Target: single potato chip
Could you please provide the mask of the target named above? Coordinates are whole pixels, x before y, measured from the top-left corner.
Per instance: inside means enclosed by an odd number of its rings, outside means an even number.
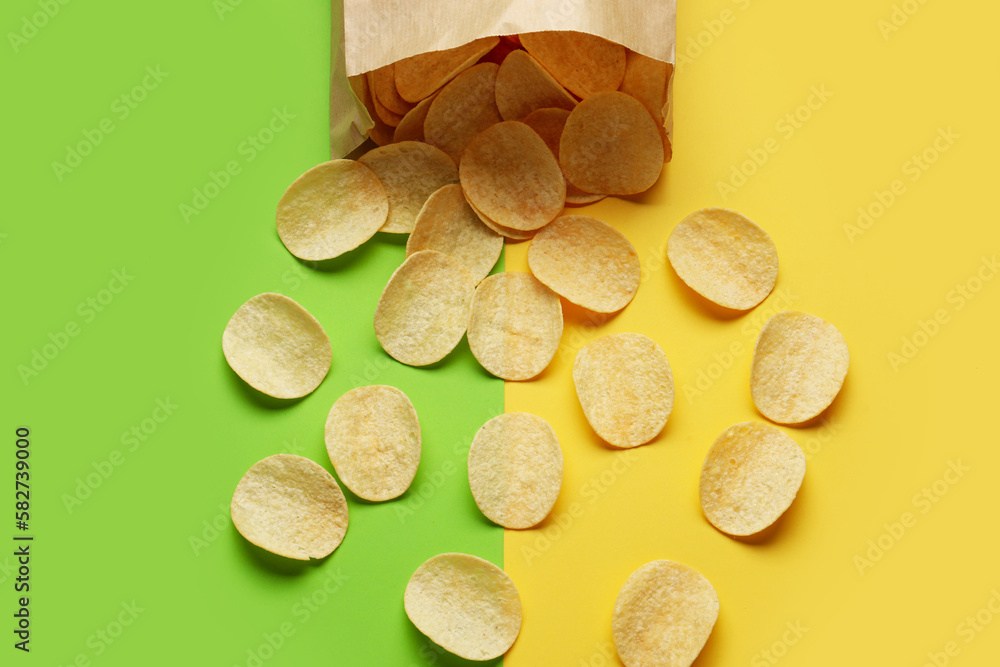
[[[765,323],[756,343],[751,372],[751,391],[754,404],[765,417],[779,424],[799,424],[818,416],[832,403],[843,385],[849,366],[849,351],[844,337],[835,326],[814,315],[796,311],[785,311],[775,315]]]
[[[424,125],[425,140],[444,151],[457,163],[470,140],[488,127],[502,121],[495,100],[494,88],[499,67],[493,63],[480,63],[462,72],[441,90],[430,107]]]
[[[391,356],[402,363],[413,366],[423,366],[439,361],[455,348],[466,331],[475,284],[471,276],[457,259],[436,250],[425,250],[411,254],[392,275],[379,300],[374,317],[375,335],[385,351]]]
[[[413,108],[414,104],[407,101],[399,96],[395,83],[394,63],[372,71],[374,95],[386,109],[399,116],[404,116]]]
[[[299,398],[309,394],[318,387],[329,371],[332,357],[330,340],[320,324],[307,310],[289,297],[274,293],[264,293],[251,298],[239,308],[229,321],[223,334],[223,352],[230,367],[249,385],[260,392],[281,399]]]
[[[277,232],[286,248],[295,256],[304,260],[317,261],[331,259],[357,247],[372,237],[385,222],[388,216],[389,204],[385,189],[373,171],[364,165],[352,160],[340,159],[318,165],[304,173],[286,190],[277,207]]]
[[[582,101],[571,113],[567,120],[560,142],[560,163],[567,179],[586,192],[613,195],[628,195],[640,193],[650,188],[657,180],[663,167],[664,157],[663,145],[656,124],[644,106],[634,98],[619,92],[598,93]]]
[[[534,111],[526,117],[522,121],[534,130],[544,141],[558,162],[559,158],[559,144],[566,121],[569,115],[569,111],[558,108],[542,108]],[[586,193],[567,181],[566,203],[576,205],[589,204],[603,199],[606,195]]]
[[[395,387],[384,385],[373,385],[352,389],[340,397],[331,408],[325,425],[325,441],[330,460],[342,482],[358,497],[371,501],[383,501],[398,497],[409,488],[419,465],[421,454],[421,432],[416,412],[407,395]]]
[[[744,422],[730,427],[717,438],[707,455],[702,468],[699,485],[700,504],[707,519],[722,532],[736,536],[748,536],[758,533],[774,523],[792,503],[802,483],[806,469],[806,460],[803,451],[790,437],[775,427],[761,422]]]
[[[472,203],[467,201],[470,207],[484,224],[489,228],[504,237],[513,241],[520,241],[527,240],[533,237],[537,230],[525,231],[516,230],[500,225],[481,212]]]
[[[666,127],[669,89],[669,82],[673,72],[673,64],[654,59],[639,53],[629,50],[627,54],[625,75],[619,90],[635,98],[645,106],[654,120],[664,145],[665,161],[670,161],[672,150]]]
[[[557,351],[563,331],[562,307],[558,296],[528,272],[504,272],[486,278],[477,289],[473,299],[468,329],[468,340],[472,353],[484,368],[495,376],[512,381],[528,380],[540,374],[549,364]]]
[[[587,420],[596,433],[612,446],[619,448],[631,448],[647,443],[658,435],[665,426],[673,407],[674,389],[672,373],[665,353],[654,341],[639,333],[621,333],[603,336],[588,343],[577,353],[573,369],[573,377],[577,395]]]
[[[539,231],[532,240],[527,253],[527,259],[530,270],[540,281],[564,298],[591,311],[605,313],[615,312],[625,307],[633,298],[639,286],[641,269],[637,253],[631,243],[619,232],[600,220],[584,215],[562,215]]]
[[[488,275],[498,260],[503,248],[503,237],[485,225],[469,205],[458,183],[444,186],[429,197],[417,217],[413,232],[409,236],[406,246],[406,257],[423,250],[436,250],[452,256],[460,261],[477,284]]]
[[[402,114],[397,114],[386,107],[378,96],[376,90],[375,72],[368,72],[366,76],[371,94],[373,106],[377,114],[385,124],[393,128],[397,126],[402,119]]]
[[[470,448],[468,458],[468,472],[471,491],[477,505],[488,519],[508,529],[524,529],[537,525],[549,514],[559,495],[563,476],[563,458],[557,436],[549,423],[540,417],[522,412],[501,414],[487,422],[477,433]]]
[[[423,100],[411,109],[402,119],[399,124],[395,129],[393,136],[393,142],[397,143],[405,141],[424,141],[424,124],[431,104],[436,97],[436,94]]]
[[[368,135],[376,145],[383,146],[393,142],[394,127],[389,126],[379,117],[369,85],[367,76],[362,74],[349,77],[352,90],[365,107],[373,123],[373,127],[368,131]]]
[[[402,60],[395,64],[395,83],[400,96],[408,102],[416,103],[429,96],[453,79],[460,73],[473,65],[484,55],[491,51],[500,41],[498,37],[485,37],[455,48],[419,54]]]
[[[625,47],[593,35],[572,31],[544,31],[520,34],[520,39],[523,46],[553,77],[577,97],[584,99],[601,92],[617,90],[625,75],[626,58]]]
[[[278,454],[266,458],[253,465],[238,483],[231,502],[231,517],[236,528],[248,541],[272,553],[289,558],[301,560],[324,558],[340,546],[348,527],[348,506],[341,490],[334,477],[321,466],[309,459],[291,454]]]
[[[656,560],[641,566],[630,576],[621,589],[615,603],[612,623],[613,639],[618,655],[626,667],[689,667],[700,653],[712,631],[719,614],[719,601],[715,589],[703,575],[688,566],[670,560]]]
[[[576,105],[576,100],[530,55],[524,51],[517,50],[511,52],[504,60],[496,76],[496,105],[503,120],[523,120],[535,110],[546,108],[559,108],[571,111]]]
[[[775,245],[766,232],[744,216],[734,211],[718,208],[706,208],[693,213],[682,220],[673,230],[668,240],[667,250],[670,263],[680,278],[690,287],[704,297],[717,304],[734,310],[749,310],[763,301],[775,286],[778,272],[778,257]]]
[[[541,138],[524,123],[513,121],[506,121],[491,126],[471,140],[464,151],[459,171],[461,184],[468,200],[480,211],[500,225],[521,231],[535,230],[547,224],[559,214],[565,202],[566,183],[558,164]]]
[[[458,172],[454,162],[444,153],[435,147],[415,141],[407,141],[373,149],[357,160],[374,171],[386,190],[389,206],[388,217],[380,231],[395,233],[408,233],[412,231],[417,215],[429,196],[444,185],[458,181]]]
[[[428,559],[411,576],[404,593],[404,608],[408,617],[418,630],[444,649],[462,658],[482,661],[499,657],[508,651],[516,639],[521,627],[522,611],[520,597],[514,584],[505,572],[491,563],[476,556],[458,553],[444,553]]]

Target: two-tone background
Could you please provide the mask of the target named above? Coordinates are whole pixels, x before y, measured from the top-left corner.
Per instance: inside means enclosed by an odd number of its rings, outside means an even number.
[[[3,665],[460,665],[417,633],[402,612],[402,590],[419,563],[440,551],[469,551],[504,565],[522,592],[525,625],[506,665],[615,666],[609,619],[617,590],[634,568],[657,557],[679,560],[705,573],[720,594],[721,617],[697,665],[991,665],[1000,649],[1000,578],[996,516],[1000,238],[993,199],[1000,134],[995,120],[998,10],[969,2],[886,0],[817,5],[786,0],[711,0],[679,6],[674,159],[651,194],[583,209],[621,229],[640,252],[644,280],[635,301],[617,317],[597,319],[570,307],[561,350],[536,382],[504,385],[481,370],[464,344],[434,368],[412,370],[386,357],[370,324],[378,294],[405,251],[401,240],[384,236],[317,271],[284,251],[273,229],[275,203],[291,180],[328,156],[326,116],[331,10],[322,0],[269,3],[235,0],[142,4],[108,0],[13,0],[2,7],[4,217],[0,220],[4,365],[0,513],[0,605]],[[253,461],[284,450],[327,465],[322,424],[333,401],[351,386],[395,384],[413,399],[424,433],[423,460],[410,492],[395,502],[373,505],[350,498],[351,524],[343,545],[324,562],[301,564],[270,556],[242,540],[227,517],[232,488]],[[802,309],[836,323],[851,345],[851,369],[841,397],[815,426],[786,430],[808,453],[808,473],[798,500],[765,540],[735,541],[716,532],[699,513],[696,488],[700,464],[713,439],[731,423],[757,418],[747,379],[756,333],[770,313]],[[677,392],[674,414],[660,438],[632,452],[610,451],[586,426],[569,375],[575,351],[596,335],[637,330],[657,340],[671,359]],[[550,518],[536,530],[506,533],[480,516],[468,491],[464,457],[477,427],[500,411],[532,411],[553,423],[566,458],[563,492]],[[674,224],[697,207],[735,207],[763,226],[777,243],[781,264],[777,289],[759,308],[739,317],[722,316],[688,291],[665,263],[665,241]],[[240,303],[261,291],[282,291],[320,319],[335,344],[332,373],[314,394],[285,406],[259,398],[228,369],[221,352],[221,330]],[[31,653],[14,650],[15,432],[21,426],[31,430]],[[505,268],[525,271],[525,244],[506,246]]]

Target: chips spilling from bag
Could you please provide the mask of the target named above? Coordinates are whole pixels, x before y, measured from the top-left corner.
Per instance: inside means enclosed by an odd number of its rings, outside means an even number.
[[[508,651],[516,639],[521,627],[522,611],[520,597],[514,584],[505,572],[490,562],[472,555],[457,553],[444,553],[431,558],[418,567],[407,584],[404,595],[404,609],[411,622],[425,635],[444,649],[462,658],[481,661],[497,658]]]

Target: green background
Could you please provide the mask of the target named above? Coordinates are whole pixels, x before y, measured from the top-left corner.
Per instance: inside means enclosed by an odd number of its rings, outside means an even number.
[[[465,344],[433,369],[404,368],[382,352],[372,332],[372,317],[381,288],[405,254],[402,239],[381,235],[359,250],[319,268],[303,266],[283,249],[274,230],[274,208],[285,187],[306,169],[329,158],[327,130],[330,6],[325,1],[215,3],[68,2],[33,33],[23,25],[41,10],[37,2],[14,0],[0,8],[4,32],[30,36],[0,48],[5,83],[3,176],[6,214],[0,226],[4,327],[4,479],[13,479],[14,430],[24,424],[32,430],[32,652],[15,651],[5,622],[2,664],[92,665],[385,665],[462,664],[434,649],[405,618],[401,596],[410,573],[426,558],[443,551],[465,551],[501,564],[503,532],[479,515],[467,486],[464,454],[478,426],[503,409],[503,383],[480,370]],[[237,481],[255,461],[281,450],[310,457],[332,471],[323,442],[323,422],[334,400],[353,386],[380,383],[398,386],[410,396],[420,417],[424,446],[421,465],[410,491],[395,503],[368,504],[348,495],[352,520],[344,543],[329,559],[304,565],[272,556],[242,540],[228,519],[228,504]],[[232,313],[252,295],[278,291],[296,299],[320,320],[334,344],[332,372],[314,394],[282,406],[246,387],[228,367],[221,352],[221,334]],[[70,172],[58,174],[52,165],[101,125],[114,127]],[[239,168],[197,214],[186,221],[181,210],[232,161]],[[0,608],[7,619],[15,606],[8,548],[0,559]],[[276,112],[295,116],[256,150],[247,141],[268,126]],[[126,117],[123,96],[142,84],[148,67],[166,74],[157,84],[151,77]],[[1,539],[11,545],[13,496],[4,493]],[[35,351],[52,356],[36,375],[22,376]],[[108,289],[114,270],[132,277],[116,295]],[[118,634],[123,605],[143,610]],[[158,400],[177,405],[169,416],[156,409]]]

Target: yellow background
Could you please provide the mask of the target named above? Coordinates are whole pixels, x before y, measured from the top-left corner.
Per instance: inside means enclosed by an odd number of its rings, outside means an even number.
[[[506,384],[506,411],[532,411],[553,423],[565,455],[565,480],[555,511],[539,529],[505,533],[505,567],[522,591],[525,624],[505,663],[511,666],[620,664],[611,651],[611,611],[619,588],[633,570],[652,559],[675,559],[702,571],[718,590],[722,612],[698,665],[913,665],[936,664],[995,665],[1000,654],[1000,615],[984,611],[976,625],[966,624],[1000,588],[997,524],[999,446],[996,428],[1000,278],[976,284],[977,271],[993,276],[982,260],[1000,252],[1000,229],[991,196],[997,191],[997,5],[944,1],[812,3],[715,0],[680,4],[673,161],[648,197],[607,201],[581,210],[612,223],[636,245],[645,276],[635,300],[618,316],[594,323],[581,311],[569,309],[561,351],[538,381]],[[755,336],[769,313],[790,308],[820,315],[843,331],[852,353],[845,389],[818,425],[785,429],[809,454],[806,480],[794,505],[765,540],[735,541],[712,528],[700,513],[696,487],[703,457],[716,436],[732,423],[759,418],[750,399],[748,378]],[[589,430],[570,380],[573,355],[582,344],[598,335],[635,330],[655,338],[668,355],[675,377],[676,405],[662,436],[629,455],[610,450]],[[665,242],[673,226],[688,213],[709,205],[742,211],[770,233],[781,262],[777,289],[760,307],[740,317],[724,317],[687,289],[665,262]],[[724,199],[718,185],[769,140],[772,153],[747,181]],[[853,239],[845,230],[898,179],[896,199]],[[507,245],[507,270],[526,270],[526,244]],[[879,539],[890,548],[869,567],[858,562]],[[903,354],[903,337],[921,345],[894,369],[888,354]],[[811,116],[792,132],[778,122],[796,112]],[[814,87],[833,95],[803,112]],[[934,162],[922,171],[911,158],[927,150]],[[700,372],[714,376],[704,392],[694,396]],[[978,291],[969,299],[954,289],[970,282]],[[949,472],[949,462],[968,468],[961,477]],[[927,486],[934,501],[914,498]],[[892,527],[909,511],[908,527]],[[920,336],[922,320],[934,336]]]

